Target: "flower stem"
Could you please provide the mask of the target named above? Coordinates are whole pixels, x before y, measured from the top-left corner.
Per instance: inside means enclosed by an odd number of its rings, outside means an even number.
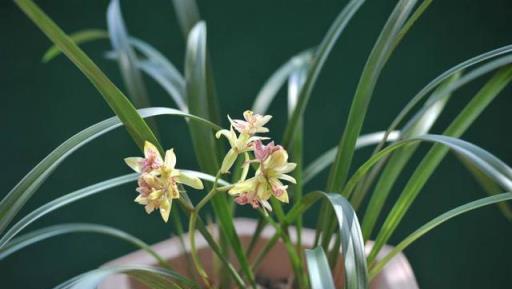
[[[196,224],[198,216],[200,209],[204,207],[210,199],[211,200],[214,196],[218,192],[222,190],[217,190],[217,186],[220,175],[220,170],[216,175],[212,188],[206,196],[194,207],[192,207],[191,213],[189,221],[189,237],[191,250],[191,254],[194,265],[200,276],[208,289],[213,287],[203,265],[198,256],[197,252],[195,236]]]

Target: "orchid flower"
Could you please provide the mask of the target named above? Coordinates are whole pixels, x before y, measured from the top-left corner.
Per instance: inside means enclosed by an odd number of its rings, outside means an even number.
[[[230,130],[223,129],[216,133],[216,137],[219,138],[224,135],[230,144],[231,148],[224,158],[221,167],[221,173],[226,174],[236,161],[239,154],[252,150],[252,143],[257,140],[267,139],[259,136],[255,136],[256,133],[264,133],[269,131],[268,128],[263,127],[272,117],[269,115],[262,116],[258,114],[255,114],[251,111],[248,110],[243,113],[245,120],[232,120],[228,115],[231,125]],[[235,130],[241,133],[237,136]]]
[[[268,128],[264,127],[265,124],[269,122],[272,116],[268,115],[263,116],[259,114],[256,114],[250,110],[246,110],[243,114],[245,120],[234,120],[228,117],[232,126],[239,132],[243,134],[253,135],[257,133],[265,133],[270,132]]]
[[[271,210],[268,200],[273,196],[281,202],[288,203],[289,199],[287,191],[288,186],[283,184],[280,180],[284,180],[292,183],[296,183],[295,179],[287,174],[297,167],[295,163],[288,163],[288,155],[282,146],[275,146],[272,142],[267,145],[263,145],[259,139],[254,144],[254,150],[256,159],[260,164],[260,166],[252,178],[238,182],[227,193],[236,196],[235,201],[241,205],[250,204],[253,208],[257,208],[261,206],[267,210]]]
[[[203,189],[203,185],[200,179],[175,168],[176,162],[176,156],[173,149],[167,150],[163,159],[157,148],[151,143],[146,141],[144,147],[144,158],[140,157],[130,157],[125,159],[126,164],[140,175],[138,179],[138,187],[136,190],[139,194],[134,201],[145,206],[145,209],[148,214],[158,208],[164,222],[168,222],[173,199],[178,199],[181,195],[177,184],[183,184],[191,187],[195,189]]]

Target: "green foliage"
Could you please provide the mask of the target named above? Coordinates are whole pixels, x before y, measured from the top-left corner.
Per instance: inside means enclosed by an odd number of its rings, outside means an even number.
[[[433,1],[426,0],[417,6],[415,0],[399,0],[371,50],[358,82],[339,144],[321,155],[307,166],[303,165],[303,152],[311,144],[304,137],[304,114],[320,74],[335,44],[364,1],[352,0],[340,12],[318,46],[295,55],[272,74],[255,98],[252,110],[262,115],[245,115],[247,123],[232,120],[233,131],[223,130],[231,146],[228,154],[214,135],[222,128],[213,74],[207,47],[207,29],[195,1],[174,0],[173,4],[186,42],[183,74],[161,53],[148,43],[129,34],[122,17],[119,0],[112,0],[107,11],[108,30],[89,29],[66,35],[32,0],[14,0],[24,13],[43,31],[54,44],[43,56],[43,62],[48,62],[62,52],[76,65],[97,89],[116,115],[81,131],[64,142],[31,170],[0,202],[0,260],[29,245],[57,235],[80,232],[105,234],[131,243],[148,252],[158,261],[159,266],[102,267],[71,279],[55,288],[95,288],[106,277],[113,274],[126,274],[152,288],[214,288],[219,285],[234,284],[240,288],[257,288],[255,273],[262,261],[277,242],[283,242],[291,264],[294,288],[334,288],[333,275],[344,274],[345,289],[365,289],[391,258],[438,225],[461,214],[496,203],[508,219],[512,217],[512,210],[504,201],[512,200],[512,168],[483,149],[460,138],[484,110],[512,80],[512,45],[505,46],[462,62],[438,76],[412,97],[385,131],[362,135],[365,117],[384,67],[401,41]],[[209,182],[204,189],[205,195],[196,205],[190,200],[184,186],[176,189],[181,214],[188,219],[191,259],[199,279],[194,281],[173,271],[153,249],[141,240],[117,229],[95,224],[69,224],[52,226],[15,237],[32,223],[66,205],[121,185],[139,180],[140,190],[147,186],[151,189],[143,202],[148,211],[164,207],[158,194],[167,191],[150,182],[152,174],[175,181],[180,176],[185,184],[196,177]],[[142,150],[146,141],[154,144],[162,154],[163,148],[144,119],[160,115],[174,115],[186,119],[200,172],[174,169],[173,160],[168,158],[156,171],[150,163],[151,157],[131,163],[138,173],[126,175],[96,183],[50,201],[11,224],[24,205],[52,173],[68,156],[94,139],[124,124],[135,144]],[[430,177],[451,149],[491,196],[462,205],[435,218],[409,235],[381,260],[375,258],[391,237]],[[287,84],[288,120],[283,136],[282,147],[258,147],[257,137],[267,129],[250,121],[259,122],[279,92]],[[497,69],[497,71],[470,100],[441,134],[429,134],[430,130],[457,89]],[[113,48],[105,56],[117,61],[131,102],[77,45],[100,39],[109,39]],[[235,201],[259,208],[260,220],[248,247],[244,248],[234,226],[233,198],[228,195],[235,195]],[[415,169],[389,213],[384,214],[382,209],[397,181],[408,166],[420,143],[434,144]],[[302,216],[319,201],[324,203],[318,218],[317,241],[323,245],[304,252],[301,243]],[[142,78],[143,72],[161,85],[178,109],[162,107],[135,109],[151,103]],[[196,230],[204,237],[222,270],[222,276],[209,276],[196,251]],[[304,192],[304,186],[328,166],[330,170],[326,193],[320,191]],[[349,173],[356,149],[376,144],[374,152],[353,174]],[[208,230],[201,208],[211,205],[220,238]],[[274,234],[251,260],[259,237],[268,224],[276,230]],[[378,233],[372,251],[366,256],[364,244],[377,229]],[[219,169],[227,163],[233,165],[232,183],[224,181],[225,173]],[[367,196],[370,202],[363,219],[355,213]],[[345,272],[332,272],[333,265],[341,253]],[[179,233],[183,233],[181,220],[176,218],[174,223]],[[282,153],[278,161],[267,161],[275,152]],[[296,243],[289,229],[293,225],[297,228]],[[279,201],[292,203],[287,211]],[[384,224],[375,229],[378,218],[384,219]],[[288,148],[291,162],[287,160],[283,150]],[[423,104],[411,117],[407,118],[419,104]],[[181,236],[180,241],[183,247],[188,241]],[[290,183],[289,187],[281,184],[282,179]],[[250,127],[260,131],[249,133]],[[203,190],[196,182],[195,188]]]

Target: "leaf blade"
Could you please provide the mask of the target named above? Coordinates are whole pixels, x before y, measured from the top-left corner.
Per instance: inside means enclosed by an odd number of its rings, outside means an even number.
[[[86,54],[34,3],[30,0],[15,0],[15,2],[22,10],[63,52],[84,74],[102,95],[104,99],[110,107],[119,117],[125,125],[128,131],[138,146],[142,151],[145,140],[149,141],[160,147],[159,142],[147,124],[137,113],[134,107],[124,95]]]
[[[321,247],[318,247],[313,249],[307,250],[305,254],[306,258],[307,266],[311,287],[313,289],[335,289],[334,282],[331,274],[330,273],[330,267],[327,260],[325,253]]]

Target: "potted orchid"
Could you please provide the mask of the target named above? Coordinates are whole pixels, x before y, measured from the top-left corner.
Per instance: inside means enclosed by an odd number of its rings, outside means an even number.
[[[92,232],[104,234],[130,242],[141,249],[67,281],[55,288],[314,288],[418,288],[413,272],[402,251],[415,241],[439,225],[461,214],[489,205],[498,204],[505,217],[512,219],[512,212],[505,202],[512,199],[512,168],[485,150],[460,138],[486,107],[512,80],[512,44],[476,56],[450,68],[422,88],[383,131],[361,135],[367,110],[382,69],[409,30],[429,6],[432,1],[398,0],[371,51],[360,77],[339,143],[306,166],[302,160],[303,147],[308,145],[303,136],[305,111],[320,73],[335,43],[365,0],[351,0],[339,13],[319,45],[293,56],[272,75],[255,98],[253,108],[241,110],[239,115],[223,118],[218,102],[206,40],[206,27],[193,0],[173,0],[187,44],[183,73],[147,42],[129,35],[122,17],[119,0],[111,0],[107,12],[108,30],[88,29],[68,35],[31,0],[14,1],[54,44],[43,57],[46,62],[62,53],[76,65],[96,88],[116,115],[79,132],[59,146],[29,172],[0,202],[0,260],[33,243],[58,235],[75,232]],[[14,218],[46,179],[69,155],[92,140],[123,125],[142,155],[123,159],[133,173],[96,183],[53,200],[13,223]],[[73,202],[126,183],[134,183],[134,200],[149,214],[155,212],[178,233],[176,237],[151,246],[136,237],[114,228],[95,224],[68,224],[52,226],[21,235],[22,230],[45,215]],[[394,246],[388,246],[389,240],[438,165],[451,150],[489,195],[447,211],[420,227]],[[180,167],[180,154],[159,141],[156,127],[148,118],[169,115],[183,118],[188,126],[200,172]],[[493,73],[443,132],[435,134],[429,132],[455,90],[492,72]],[[113,48],[105,56],[119,63],[128,97],[105,75],[78,45],[84,42],[109,38]],[[271,117],[266,111],[279,90],[288,83],[288,120],[281,140],[270,139]],[[415,169],[388,214],[382,213],[390,192],[421,142],[433,145]],[[158,82],[173,100],[174,107],[151,107],[143,81],[143,73]],[[305,185],[322,171],[330,168],[325,191],[304,192]],[[375,145],[374,153],[360,166],[353,169],[352,160],[357,148]],[[301,217],[316,204],[320,204],[316,229],[304,228]],[[255,210],[259,219],[249,220],[236,217],[236,210]],[[211,207],[214,218],[208,221],[201,212],[207,206]],[[201,199],[194,203],[189,196],[192,192]],[[182,228],[184,219],[188,233]],[[363,211],[363,201],[369,203]]]

